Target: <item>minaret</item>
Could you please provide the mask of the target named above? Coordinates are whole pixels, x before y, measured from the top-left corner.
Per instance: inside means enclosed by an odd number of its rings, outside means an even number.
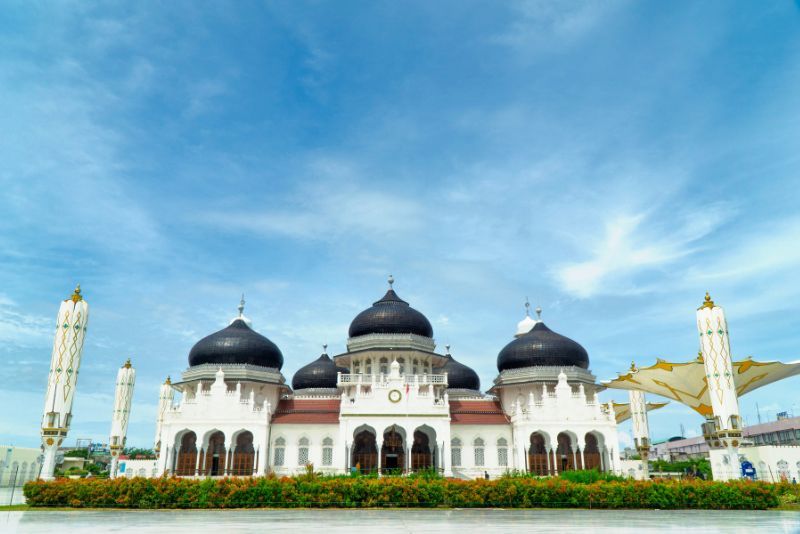
[[[633,431],[635,448],[640,456],[642,464],[642,473],[645,480],[649,480],[649,466],[648,462],[649,458],[650,447],[649,426],[647,414],[647,407],[644,392],[635,390],[629,390],[629,394],[632,426]]]
[[[57,318],[56,329],[49,373],[46,397],[41,428],[44,457],[40,477],[45,480],[53,479],[56,453],[67,434],[71,423],[73,402],[88,322],[88,305],[81,295],[80,285],[78,285],[72,296],[61,303]]]
[[[135,370],[132,366],[129,358],[126,363],[120,368],[117,375],[115,395],[109,446],[111,455],[110,477],[116,477],[117,465],[119,460],[119,456],[123,451],[126,441],[127,430],[130,416],[131,404],[135,381]]]
[[[727,480],[739,477],[739,463],[738,448],[741,440],[742,430],[737,394],[734,383],[727,323],[723,309],[715,304],[707,292],[704,302],[697,311],[697,323],[700,339],[700,355],[703,360],[713,416],[703,424],[703,433],[711,452],[712,471],[715,480]]]
[[[174,392],[169,375],[160,389],[157,418],[154,451],[158,454],[161,447],[161,431],[166,412],[172,406],[174,397]]]

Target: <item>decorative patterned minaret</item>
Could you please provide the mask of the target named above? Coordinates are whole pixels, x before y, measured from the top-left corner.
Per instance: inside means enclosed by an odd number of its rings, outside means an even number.
[[[647,414],[647,407],[644,392],[633,390],[629,390],[629,394],[632,426],[634,438],[635,447],[641,459],[642,465],[642,473],[645,480],[649,479],[649,466],[648,462],[649,458],[650,447],[649,426]]]
[[[117,376],[109,446],[111,455],[110,477],[116,477],[119,457],[125,446],[135,380],[135,371],[129,358],[126,363],[119,369]]]
[[[161,388],[160,387],[155,439],[154,450],[158,455],[161,447],[161,435],[162,427],[166,411],[172,406],[174,397],[174,392],[169,375]]]
[[[72,407],[88,322],[88,305],[81,295],[79,284],[71,297],[62,302],[58,312],[55,337],[49,373],[46,397],[41,428],[44,456],[41,472],[41,479],[49,480],[53,478],[57,450],[67,435],[72,417]]]
[[[703,360],[713,417],[703,424],[703,434],[711,452],[712,472],[715,480],[727,480],[739,477],[739,462],[738,449],[742,434],[737,394],[734,383],[728,329],[724,311],[712,301],[710,295],[706,293],[704,302],[697,312],[697,322],[700,339],[700,355]]]

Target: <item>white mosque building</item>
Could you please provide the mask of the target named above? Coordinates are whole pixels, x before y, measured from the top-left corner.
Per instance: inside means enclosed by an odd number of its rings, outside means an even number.
[[[152,475],[201,476],[257,476],[273,472],[280,475],[304,472],[310,464],[314,470],[331,473],[361,472],[405,472],[432,468],[445,475],[464,478],[494,477],[513,469],[546,475],[585,467],[621,473],[616,421],[613,409],[600,403],[597,393],[603,389],[589,370],[589,355],[580,344],[549,329],[540,319],[527,316],[519,323],[515,338],[498,352],[497,365],[499,373],[485,394],[475,371],[454,359],[448,350],[438,352],[429,320],[397,295],[390,279],[386,294],[354,318],[349,329],[346,352],[330,357],[326,352],[294,373],[290,386],[281,371],[285,360],[279,347],[254,329],[240,303],[239,314],[227,327],[198,341],[189,353],[189,365],[179,381],[165,383],[161,390],[156,436],[158,460]]]

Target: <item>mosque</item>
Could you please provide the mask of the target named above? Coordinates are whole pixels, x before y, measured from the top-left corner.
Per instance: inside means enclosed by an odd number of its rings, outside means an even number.
[[[244,300],[240,303],[239,313],[227,327],[198,341],[188,354],[189,366],[178,381],[167,380],[161,389],[155,442],[158,458],[151,475],[216,476],[288,475],[305,471],[308,465],[325,473],[367,472],[396,473],[428,469],[459,478],[495,477],[509,470],[522,470],[544,475],[585,468],[621,472],[616,420],[612,405],[601,405],[597,394],[604,388],[590,371],[588,353],[580,344],[547,328],[538,309],[534,320],[527,311],[512,340],[498,351],[497,362],[498,374],[488,391],[483,393],[477,372],[452,357],[448,346],[438,351],[430,321],[395,292],[391,276],[387,293],[353,319],[349,328],[346,352],[330,356],[323,346],[323,354],[296,371],[289,384],[281,371],[285,360],[279,347],[262,334],[244,314]]]

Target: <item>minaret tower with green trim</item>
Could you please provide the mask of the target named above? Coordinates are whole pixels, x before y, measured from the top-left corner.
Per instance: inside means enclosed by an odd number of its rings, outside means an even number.
[[[120,455],[125,447],[127,431],[130,415],[136,373],[129,358],[126,363],[119,369],[117,376],[109,445],[111,456],[110,476],[115,477],[117,473],[117,467]]]
[[[42,479],[49,480],[53,478],[57,450],[67,435],[72,420],[72,408],[88,323],[88,305],[81,295],[79,284],[71,297],[62,302],[58,313],[45,402],[41,427],[41,432],[44,454],[41,475]]]
[[[700,340],[700,355],[703,360],[713,416],[703,424],[703,433],[710,450],[713,478],[717,480],[728,480],[740,477],[740,467],[738,451],[742,436],[742,429],[737,392],[735,387],[727,323],[723,309],[715,304],[707,292],[704,302],[697,311],[697,324]]]

